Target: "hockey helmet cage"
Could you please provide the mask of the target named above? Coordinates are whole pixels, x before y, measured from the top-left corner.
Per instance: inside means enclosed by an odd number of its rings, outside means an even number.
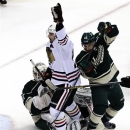
[[[89,32],[87,33],[83,33],[82,37],[81,38],[81,43],[82,45],[89,44],[95,41],[95,38],[93,34],[91,33],[93,32]]]
[[[42,74],[44,74],[46,72],[47,68],[47,66],[43,63],[40,62],[36,64],[36,66],[41,73]],[[42,80],[42,77],[41,76],[37,71],[35,67],[33,67],[33,76],[36,81],[38,81]]]

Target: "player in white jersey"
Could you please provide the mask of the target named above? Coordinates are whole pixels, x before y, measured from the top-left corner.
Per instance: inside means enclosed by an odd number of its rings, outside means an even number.
[[[48,35],[49,41],[46,46],[46,49],[49,61],[49,68],[51,69],[52,73],[52,75],[51,82],[58,87],[63,87],[68,88],[75,85],[80,85],[80,77],[79,79],[80,74],[79,69],[75,66],[75,62],[73,60],[73,44],[72,42],[67,35],[63,24],[62,10],[60,5],[58,2],[57,6],[55,6],[52,8],[51,9],[55,24],[56,22],[56,27],[53,26],[55,25],[51,25],[48,29]],[[78,107],[74,101],[73,100],[76,90],[64,89],[65,90],[55,91],[51,101],[50,108],[50,112],[53,117],[55,120],[54,122],[57,130],[66,130],[66,122],[64,114],[64,111],[66,111],[71,118],[74,119],[79,119],[79,118],[81,114]]]

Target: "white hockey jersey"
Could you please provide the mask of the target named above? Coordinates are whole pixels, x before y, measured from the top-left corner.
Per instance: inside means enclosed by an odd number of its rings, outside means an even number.
[[[49,68],[51,68],[52,72],[52,78],[51,80],[53,84],[58,85],[67,83],[71,85],[71,86],[75,85],[79,85],[81,81],[80,82],[80,77],[78,80],[76,84],[75,83],[75,82],[80,74],[79,69],[75,66],[75,62],[73,60],[73,50],[74,50],[72,41],[69,39],[65,31],[65,30],[64,26],[62,29],[57,32],[56,33],[57,38],[53,41],[53,43],[48,42],[46,46],[48,58],[50,63]]]

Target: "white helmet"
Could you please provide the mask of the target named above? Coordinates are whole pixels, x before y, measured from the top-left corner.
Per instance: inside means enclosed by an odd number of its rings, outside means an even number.
[[[36,64],[36,66],[43,75],[46,71],[47,69],[47,66],[43,63],[40,62]],[[36,81],[38,81],[42,80],[42,78],[35,68],[34,66],[33,68],[33,76]]]
[[[57,25],[53,24],[49,26],[47,32],[46,30],[47,37],[49,33],[57,34],[56,33],[56,28],[55,30],[56,26]]]

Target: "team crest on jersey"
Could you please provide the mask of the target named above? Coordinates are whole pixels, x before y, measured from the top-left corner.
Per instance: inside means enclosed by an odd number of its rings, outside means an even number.
[[[104,58],[104,49],[103,45],[99,45],[97,49],[98,52],[96,53],[98,53],[96,58],[94,57],[91,59],[93,60],[92,63],[95,67],[102,63]]]
[[[49,61],[51,64],[54,60],[55,62],[55,59],[51,49],[48,47],[47,46],[46,50]]]

